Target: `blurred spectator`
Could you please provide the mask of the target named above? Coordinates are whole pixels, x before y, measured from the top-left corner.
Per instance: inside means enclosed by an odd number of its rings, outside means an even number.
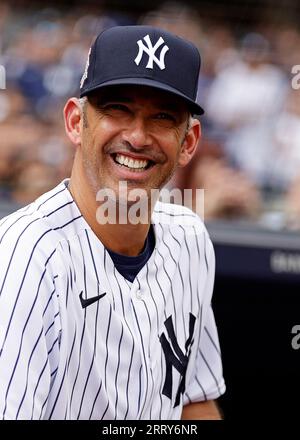
[[[280,187],[286,190],[289,186],[300,173],[300,95],[299,91],[291,90],[286,100],[285,107],[276,124],[274,131],[273,143],[274,149],[272,156],[272,166],[270,167],[271,175],[271,183],[273,187]]]
[[[220,218],[224,219],[241,218],[253,219],[257,218],[261,208],[261,202],[259,193],[255,187],[244,174],[238,171],[234,170],[226,164],[225,160],[207,157],[199,161],[192,176],[192,187],[197,188],[202,188],[205,190],[204,197],[204,210],[205,220]]]
[[[286,221],[287,227],[291,229],[300,230],[300,176],[295,179],[292,185],[291,185],[287,194],[285,210],[286,214]]]
[[[276,50],[273,62],[278,64],[283,70],[287,75],[290,75],[292,66],[299,64],[300,46],[300,38],[299,29],[290,24],[285,26],[284,28],[273,28],[271,33],[272,41],[274,41],[274,45]]]
[[[193,190],[193,204],[194,210],[197,206],[196,199],[196,189],[204,189],[204,214],[205,220],[216,219],[232,219],[234,218],[257,219],[262,210],[262,202],[260,194],[256,187],[252,183],[242,172],[235,170],[229,166],[224,155],[217,144],[205,140],[201,144],[194,160],[185,168],[179,169],[177,175],[172,181],[172,185],[181,189],[190,188]]]
[[[4,122],[11,122],[15,121],[18,117],[26,112],[26,101],[24,97],[20,91],[15,88],[7,89],[6,92],[0,94],[0,123]]]
[[[272,207],[274,197],[287,195],[287,200],[274,205],[286,207],[289,218],[295,219],[298,214],[300,155],[300,91],[288,91],[292,65],[300,63],[300,32],[291,22],[279,27],[271,22],[262,25],[240,39],[242,28],[236,28],[219,17],[204,15],[209,9],[211,15],[214,9],[193,8],[181,2],[168,2],[139,18],[138,22],[165,28],[194,42],[200,50],[202,57],[198,99],[207,112],[201,119],[203,138],[195,159],[184,171],[179,169],[169,186],[182,188],[205,188],[205,218],[234,217],[256,218]],[[69,175],[74,152],[64,134],[61,114],[65,100],[68,96],[77,94],[88,51],[95,35],[103,29],[118,24],[134,24],[125,14],[107,14],[97,8],[67,11],[59,8],[14,8],[4,0],[0,6],[0,64],[6,67],[7,89],[0,91],[0,198],[25,203]],[[258,189],[263,190],[263,206]]]
[[[18,164],[35,156],[35,147],[41,141],[43,134],[43,126],[30,116],[24,116],[14,120],[8,120],[1,124],[0,151],[0,158],[1,156],[0,167],[1,171],[0,176],[0,182],[8,187],[12,186],[14,182],[14,179],[18,172]]]
[[[20,171],[16,179],[15,186],[13,190],[12,194],[14,201],[21,205],[25,205],[33,201],[42,194],[47,191],[48,191],[54,187],[57,181],[57,177],[56,175],[55,168],[52,167],[40,162],[35,161],[31,162]]]
[[[203,38],[203,32],[201,27],[199,15],[196,10],[181,2],[170,1],[164,3],[157,9],[150,12],[140,19],[141,24],[149,25],[165,29],[177,35],[194,42],[199,48],[199,44]]]
[[[270,159],[272,155],[272,137],[277,122],[277,118],[282,108],[287,91],[287,80],[279,68],[269,63],[270,49],[268,41],[261,34],[248,34],[243,39],[240,52],[240,59],[224,69],[218,72],[209,92],[207,103],[207,114],[213,124],[218,125],[223,128],[223,139],[225,151],[233,165],[244,171],[252,181],[261,187],[270,185]]]

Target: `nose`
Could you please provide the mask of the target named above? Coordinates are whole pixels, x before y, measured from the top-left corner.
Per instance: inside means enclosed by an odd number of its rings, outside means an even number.
[[[122,136],[124,141],[128,142],[134,148],[139,149],[144,148],[152,144],[152,139],[147,128],[147,126],[143,118],[139,117],[140,118],[136,117],[131,120],[129,124],[123,131]]]

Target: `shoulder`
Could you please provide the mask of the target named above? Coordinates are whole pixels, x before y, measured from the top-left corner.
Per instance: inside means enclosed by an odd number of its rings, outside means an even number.
[[[197,255],[206,254],[208,261],[210,258],[210,254],[214,254],[212,243],[207,230],[202,219],[195,213],[187,207],[180,205],[158,202],[157,202],[154,209],[152,219],[155,228],[157,243],[162,242],[169,242],[189,249],[189,252],[194,253],[194,251]]]
[[[73,225],[81,216],[79,211],[73,208],[74,202],[63,182],[54,189],[46,193],[29,205],[21,209],[2,219],[0,223],[0,248],[1,254],[11,258],[17,255],[17,260],[20,264],[25,257],[34,253],[47,257],[56,247],[60,241],[64,239],[74,231]]]
[[[198,234],[201,233],[207,233],[205,226],[201,218],[194,212],[190,209],[184,206],[170,203],[157,202],[154,209],[152,219],[154,224],[160,224],[167,228],[173,228],[178,225],[184,232],[188,234],[193,232]]]

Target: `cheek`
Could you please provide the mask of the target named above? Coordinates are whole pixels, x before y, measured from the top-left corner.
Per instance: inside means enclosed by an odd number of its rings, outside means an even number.
[[[102,150],[104,154],[106,147],[115,142],[119,139],[120,127],[115,123],[105,120],[106,121],[101,121],[95,129],[92,134],[92,140],[94,148],[98,151],[98,154],[102,152]]]
[[[119,125],[114,121],[111,119],[107,118],[103,118],[96,124],[95,129],[96,130],[98,135],[107,136],[108,136],[115,132],[117,129]]]
[[[182,153],[183,146],[183,142],[181,138],[179,136],[172,134],[174,135],[167,137],[169,138],[165,138],[164,145],[164,150],[168,157],[170,161],[175,161],[177,162],[180,157]]]
[[[95,133],[90,130],[90,128],[83,130],[81,151],[83,163],[85,168],[89,169],[90,173],[93,169],[93,173],[99,166],[99,155],[98,150]]]
[[[110,140],[112,135],[112,131],[110,127],[106,124],[100,123],[102,124],[94,124],[94,127],[90,126],[83,131],[82,142],[83,140],[83,148],[85,152],[90,152],[90,154],[99,154],[104,145]]]

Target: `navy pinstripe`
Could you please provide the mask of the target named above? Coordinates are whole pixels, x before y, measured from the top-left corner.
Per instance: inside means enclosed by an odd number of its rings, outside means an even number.
[[[185,208],[158,202],[152,217],[155,240],[155,248],[150,258],[131,283],[119,273],[106,249],[83,218],[64,181],[31,205],[4,219],[0,226],[0,251],[4,257],[0,267],[0,419],[179,419],[184,403],[216,398],[225,391],[218,337],[211,307],[214,272],[214,253],[209,237],[199,218]],[[174,405],[181,378],[180,371],[172,367],[172,397],[162,394],[166,376],[171,371],[166,368],[166,356],[159,339],[165,334],[173,363],[179,362],[178,356],[184,353],[190,329],[190,314],[196,317],[192,344],[188,348],[189,360],[185,380],[185,393],[181,395],[178,407]],[[94,297],[100,291],[106,294],[86,307],[81,305],[80,294],[87,300]],[[170,316],[174,329],[166,331],[166,321]],[[184,226],[186,216],[192,226]]]

